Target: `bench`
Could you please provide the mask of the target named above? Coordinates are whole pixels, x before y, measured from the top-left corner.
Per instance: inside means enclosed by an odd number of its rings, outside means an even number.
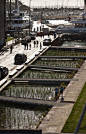
[[[35,56],[38,56],[39,54],[39,52],[37,52],[36,51]]]
[[[24,63],[27,64],[30,62],[30,59],[26,59],[28,60]]]
[[[21,65],[17,67],[16,70],[18,70],[18,71],[22,69],[23,67],[24,69],[24,65]]]
[[[4,79],[0,81],[0,87],[4,85],[2,84],[5,84],[7,81],[7,79]]]
[[[9,77],[11,77],[15,75],[18,71],[19,70],[13,70],[13,71],[9,73]]]

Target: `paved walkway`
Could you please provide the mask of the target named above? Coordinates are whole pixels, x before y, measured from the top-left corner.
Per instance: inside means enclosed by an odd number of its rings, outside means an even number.
[[[42,133],[61,133],[61,131],[64,125],[70,114],[75,102],[76,102],[77,99],[86,81],[86,61],[85,61],[77,73],[78,74],[74,74],[76,75],[73,77],[78,79],[78,81],[71,81],[66,88],[63,94],[64,98],[64,102],[61,102],[61,96],[57,102],[58,105],[57,106],[53,106],[42,122],[39,127],[39,129],[42,129]]]
[[[2,55],[0,55],[0,66],[4,66],[8,68],[9,70],[10,71],[11,71],[19,66],[20,65],[14,65],[14,58],[17,52],[18,53],[25,53],[27,56],[27,60],[31,58],[33,55],[34,57],[36,53],[40,51],[40,41],[42,46],[41,50],[47,47],[45,45],[44,47],[42,43],[45,37],[46,38],[49,36],[46,36],[48,35],[44,36],[44,38],[42,37],[43,38],[39,37],[35,37],[37,38],[35,39],[39,41],[38,48],[35,44],[35,48],[34,49],[34,45],[32,40],[31,43],[28,43],[28,50],[24,50],[24,45],[21,45],[21,43],[14,46],[14,47],[11,54],[10,53],[10,49],[7,49],[7,51],[4,51]],[[29,44],[31,44],[31,48],[29,51]],[[53,40],[53,36],[50,36],[52,38]],[[11,42],[7,43],[10,44],[10,43]]]

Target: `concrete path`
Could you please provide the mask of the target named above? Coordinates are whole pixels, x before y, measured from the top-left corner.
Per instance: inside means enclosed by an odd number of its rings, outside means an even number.
[[[78,74],[75,74],[74,78],[78,79],[78,81],[71,81],[66,88],[63,94],[64,98],[64,102],[61,102],[61,96],[57,102],[58,106],[53,106],[42,122],[39,127],[39,129],[42,129],[42,133],[61,133],[61,131],[65,123],[68,118],[75,103],[84,85],[86,81],[86,61],[85,61],[77,73]]]
[[[47,47],[42,45],[44,44],[43,43],[44,38],[45,38],[47,38],[48,37],[46,34],[46,37],[45,35],[43,39],[43,36],[42,38],[40,37],[36,37],[36,41],[37,39],[39,41],[38,48],[36,45],[34,49],[33,39],[31,42],[31,43],[28,43],[28,50],[24,50],[24,45],[21,45],[21,43],[14,46],[14,47],[11,54],[10,53],[10,49],[7,49],[7,51],[3,51],[5,52],[1,55],[0,56],[0,66],[4,66],[8,68],[9,70],[10,71],[11,71],[17,68],[19,65],[15,65],[14,62],[14,58],[17,52],[18,53],[25,53],[27,56],[27,60],[32,58],[33,56],[34,58],[36,53],[37,55],[37,52],[40,52],[40,41],[42,46],[41,50],[43,50],[43,49]],[[29,50],[29,44],[32,44],[31,45],[31,50]],[[53,36],[52,35],[50,36],[52,39],[53,41]],[[10,45],[10,42],[7,44]]]

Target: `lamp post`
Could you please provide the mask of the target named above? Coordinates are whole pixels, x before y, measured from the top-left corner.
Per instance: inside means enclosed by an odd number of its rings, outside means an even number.
[[[29,37],[30,35],[30,10],[31,0],[29,0]]]

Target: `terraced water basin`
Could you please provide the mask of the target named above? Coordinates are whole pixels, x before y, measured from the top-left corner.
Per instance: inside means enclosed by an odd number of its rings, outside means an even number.
[[[36,129],[39,125],[43,119],[46,114],[47,114],[50,109],[50,107],[45,106],[41,106],[27,105],[29,106],[25,105],[19,105],[12,103],[0,102],[0,129]]]
[[[68,59],[64,60],[60,59],[62,60],[51,58],[42,58],[37,60],[32,64],[35,65],[39,65],[50,66],[59,67],[63,67],[67,68],[65,67],[72,68],[79,68],[83,63],[83,59],[75,60],[70,60],[69,59],[67,60]]]
[[[84,41],[65,41],[64,43],[63,41],[62,47],[86,47],[86,42]]]
[[[55,49],[57,50],[53,49],[50,49],[48,50],[42,55],[47,56],[86,56],[86,51],[79,51],[81,50],[75,51],[71,49],[71,51],[65,49],[63,50]]]
[[[30,85],[24,84],[26,85],[22,84],[18,85],[20,84],[12,84],[10,85],[7,87],[6,87],[4,91],[2,91],[0,95],[8,96],[12,97],[16,97],[27,98],[34,99],[49,100],[54,100],[54,95],[55,97],[54,93],[55,94],[54,92],[55,86],[51,86],[37,85]],[[59,87],[60,89],[60,85],[58,85]]]
[[[38,79],[62,79],[73,78],[73,77],[75,73],[75,71],[70,71],[56,70],[40,69],[36,69],[32,68],[34,69],[28,69],[25,71],[19,76],[17,77],[24,78]]]

